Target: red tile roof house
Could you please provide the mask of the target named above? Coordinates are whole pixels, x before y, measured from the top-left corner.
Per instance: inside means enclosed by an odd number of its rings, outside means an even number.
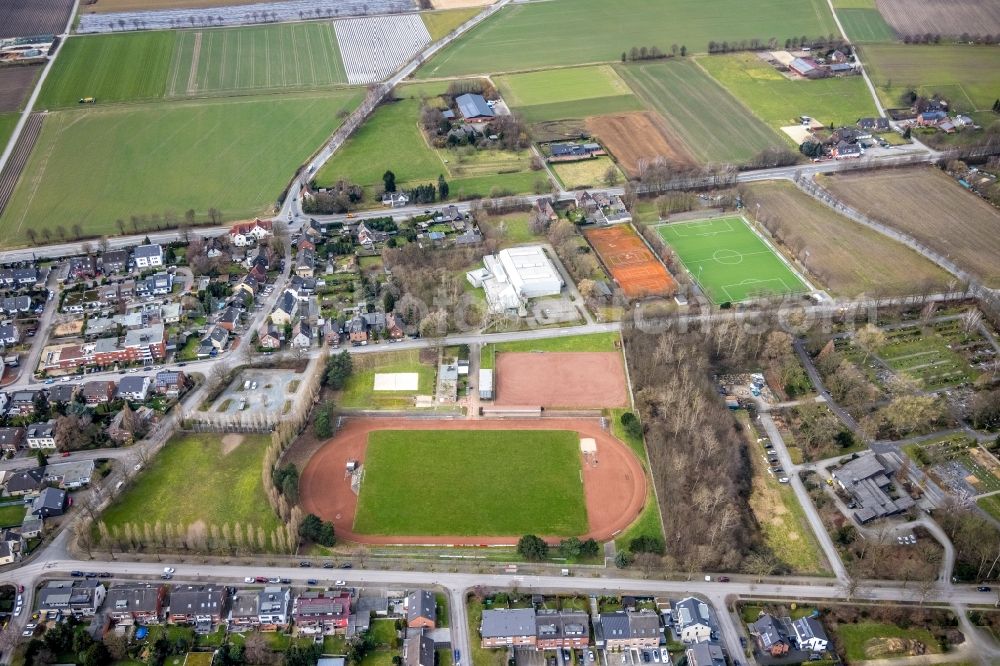
[[[259,241],[272,233],[272,221],[255,219],[254,221],[246,223],[237,223],[232,226],[229,233],[232,244],[237,247],[243,247],[254,242]]]
[[[86,404],[93,405],[110,402],[115,394],[116,384],[112,381],[89,381],[84,384],[82,391]]]
[[[296,598],[293,607],[293,617],[295,626],[303,633],[309,634],[324,633],[333,633],[346,629],[349,620],[351,597],[349,593],[345,592],[333,593],[329,596],[322,592],[306,592]]]
[[[412,628],[421,628],[434,629],[436,625],[436,599],[434,593],[424,590],[419,590],[410,593],[406,599],[406,609],[407,627]]]

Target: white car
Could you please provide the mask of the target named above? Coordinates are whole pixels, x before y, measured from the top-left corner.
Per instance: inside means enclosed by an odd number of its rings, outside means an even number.
[[[173,574],[175,573],[175,569],[171,567],[164,567],[163,572],[166,574]]]
[[[780,477],[779,479],[778,477],[778,482],[784,484],[788,484],[791,480],[787,477]]]
[[[255,381],[254,380],[251,384],[251,390],[256,390],[258,383]]]
[[[33,630],[37,627],[37,623],[33,622],[31,622],[26,625],[25,629],[29,630]]]
[[[662,662],[665,664],[669,664],[669,654],[666,648],[661,648],[660,650]]]
[[[255,578],[253,577],[245,577],[244,580],[245,583],[253,583],[255,582]]]
[[[341,587],[346,586],[346,581],[340,580],[335,581],[335,583],[336,586]]]
[[[27,637],[33,636],[34,633],[33,630],[26,629],[22,632],[22,636]]]
[[[138,472],[139,471],[142,469],[143,465],[141,462],[134,464],[134,471]]]

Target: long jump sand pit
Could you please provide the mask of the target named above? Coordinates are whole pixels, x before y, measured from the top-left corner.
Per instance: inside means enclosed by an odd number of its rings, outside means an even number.
[[[579,474],[582,478],[588,529],[580,538],[592,538],[602,541],[611,539],[635,520],[645,505],[647,492],[646,477],[641,463],[632,451],[603,428],[599,418],[492,419],[470,420],[384,418],[348,418],[334,437],[323,445],[305,465],[300,480],[300,500],[304,511],[333,522],[339,539],[359,543],[389,545],[515,545],[522,534],[483,536],[457,535],[402,536],[359,534],[354,527],[358,498],[346,469],[347,461],[360,460],[363,471],[370,432],[384,430],[432,431],[437,430],[523,430],[573,431],[582,439],[594,439],[596,451],[585,455],[581,453]],[[452,509],[446,502],[432,508],[445,514]],[[364,476],[361,484],[378,481]],[[490,464],[503,464],[502,458],[497,457]],[[503,492],[517,492],[515,487]]]
[[[623,359],[619,352],[501,352],[496,357],[496,404],[511,406],[541,406],[547,408],[574,408],[581,409],[628,406],[628,396]]]
[[[376,373],[374,377],[373,391],[401,391],[414,392],[418,390],[419,384],[419,373]]]
[[[676,284],[661,261],[652,253],[630,224],[618,224],[612,226],[587,230],[584,234],[587,240],[594,248],[602,262],[620,287],[625,296],[632,298],[639,298],[651,296],[671,296],[676,290]]]

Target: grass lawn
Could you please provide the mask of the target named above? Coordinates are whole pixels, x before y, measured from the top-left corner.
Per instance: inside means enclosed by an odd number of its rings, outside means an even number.
[[[5,147],[10,138],[19,119],[20,113],[15,112],[13,113],[6,113],[0,114],[0,148]]]
[[[137,478],[131,488],[101,515],[101,520],[110,527],[131,523],[138,526],[160,522],[186,526],[201,521],[207,525],[242,524],[260,526],[269,536],[281,523],[270,507],[264,494],[261,478],[264,451],[270,438],[259,435],[245,435],[242,443],[227,454],[223,454],[222,437],[215,433],[175,435]]]
[[[22,501],[15,504],[0,507],[0,527],[9,527],[21,525],[26,514],[26,506]]]
[[[272,89],[325,87],[348,82],[332,26],[329,22],[304,22],[253,26],[225,29],[179,31],[167,79],[166,96],[185,96]]]
[[[672,44],[686,45],[690,52],[704,52],[709,41],[777,38],[780,43],[792,36],[817,36],[837,32],[827,3],[820,0],[764,0],[750,4],[733,0],[719,0],[708,13],[700,0],[674,0],[668,3],[656,3],[645,0],[622,0],[612,3],[601,0],[553,0],[549,2],[516,4],[497,13],[442,51],[417,73],[418,77],[433,78],[479,73],[517,71],[528,69],[616,61],[633,46],[657,46],[668,53]]]
[[[95,97],[98,106],[108,102],[145,100],[161,98],[165,94],[167,76],[180,33],[169,31],[119,33],[117,34],[69,37],[44,84],[36,105],[39,110],[78,105],[78,100],[83,97]]]
[[[41,233],[72,222],[81,224],[86,235],[120,234],[117,218],[130,225],[131,216],[146,216],[141,228],[155,228],[169,211],[179,219],[187,209],[194,209],[202,221],[211,206],[221,211],[224,220],[240,219],[268,212],[295,169],[332,133],[340,121],[339,114],[353,108],[360,101],[361,91],[345,90],[255,98],[198,100],[175,103],[56,112],[46,117],[40,136],[0,223],[4,246],[26,243],[28,228]]]
[[[1000,495],[991,495],[977,500],[977,505],[993,517],[1000,520]]]
[[[1000,88],[1000,48],[951,44],[945,45],[919,45],[881,44],[865,46],[861,51],[861,56],[883,102],[888,106],[899,106],[899,96],[911,88],[928,97],[936,93],[950,100],[952,110],[957,112],[990,111]]]
[[[394,172],[399,189],[436,182],[440,174],[449,181],[451,198],[468,198],[475,194],[487,196],[497,187],[515,193],[531,192],[538,178],[545,179],[544,172],[530,172],[530,154],[526,151],[515,153],[505,151],[437,150],[430,147],[417,123],[420,111],[420,101],[414,96],[382,105],[317,174],[316,179],[320,186],[329,185],[343,178],[364,186],[370,198],[383,187],[382,175],[389,169]],[[407,93],[413,92],[412,87],[407,87]]]
[[[802,192],[791,183],[773,181],[749,185],[745,204],[748,210],[755,211],[755,204],[760,203],[760,218],[769,220],[771,232],[787,244],[796,238],[810,253],[805,265],[831,293],[840,296],[855,296],[865,293],[907,294],[913,292],[914,285],[938,285],[939,290],[947,285],[951,276],[933,263],[909,248],[847,218]]]
[[[507,654],[505,650],[487,649],[481,648],[481,642],[473,640],[471,644],[471,666],[507,666]],[[467,612],[470,636],[476,636],[479,632],[482,620],[483,604],[474,598],[470,598],[467,604]]]
[[[507,104],[518,110],[529,123],[576,118],[641,109],[642,104],[612,67],[608,65],[598,65],[521,73],[497,77],[496,82]]]
[[[876,8],[841,8],[837,7],[836,13],[850,39],[856,42],[891,42],[896,40],[896,35]]]
[[[764,122],[775,128],[797,124],[799,116],[808,115],[825,124],[854,125],[860,117],[877,115],[874,102],[861,76],[812,80],[789,80],[754,54],[741,53],[699,58],[698,63]]]
[[[184,662],[184,666],[211,666],[213,657],[213,653],[209,652],[192,652],[187,654],[186,658]]]
[[[702,162],[744,162],[766,148],[785,145],[785,140],[759,119],[755,117],[732,95],[709,76],[693,60],[683,59],[677,61],[620,65],[619,70],[639,96],[665,119],[672,133],[672,139],[687,148],[687,152]]]
[[[641,513],[631,525],[614,538],[618,549],[628,549],[630,543],[636,538],[642,536],[652,536],[663,540],[663,533],[662,520],[653,489],[654,485],[648,471],[648,462],[644,443],[642,437],[632,437],[621,424],[620,419],[623,413],[630,410],[624,408],[606,409],[605,414],[610,421],[612,432],[617,438],[628,445],[642,463],[644,468],[647,472],[648,486],[646,503]]]
[[[919,628],[903,629],[893,625],[870,622],[840,625],[837,629],[837,633],[843,646],[846,659],[853,662],[867,659],[865,645],[869,640],[877,638],[897,638],[916,639],[925,644],[928,653],[935,654],[940,652],[939,645],[929,630]]]
[[[434,392],[435,369],[431,366],[420,362],[418,349],[406,351],[359,355],[355,356],[354,370],[337,401],[340,406],[349,409],[396,409],[411,406],[413,395],[430,395]],[[405,373],[415,372],[419,375],[418,390],[414,392],[403,391],[381,392],[376,393],[373,389],[375,373]]]
[[[420,14],[433,41],[437,41],[452,32],[461,25],[483,10],[479,7],[471,7],[458,9],[424,12]]]
[[[422,535],[518,535],[529,533],[551,536],[582,535],[588,529],[580,471],[579,435],[571,431],[386,431],[371,432],[365,459],[365,469],[354,527],[361,534]]]
[[[618,183],[625,178],[610,157],[598,157],[593,159],[574,162],[563,162],[551,164],[552,169],[567,190],[572,190],[590,188],[601,186],[605,186],[604,179],[609,169],[613,169],[618,175]]]
[[[692,277],[715,304],[741,301],[764,294],[773,295],[803,293],[809,290],[795,272],[779,258],[747,224],[741,217],[726,217],[709,220],[700,220],[662,225],[657,227],[658,232],[676,253]]]
[[[506,352],[602,352],[617,351],[615,344],[619,339],[619,334],[615,332],[554,337],[535,340],[525,340],[497,343],[493,345],[497,353]]]
[[[511,213],[500,216],[491,216],[481,221],[481,225],[492,231],[501,238],[501,246],[507,246],[537,242],[541,240],[542,236],[536,234],[531,231],[528,213]]]

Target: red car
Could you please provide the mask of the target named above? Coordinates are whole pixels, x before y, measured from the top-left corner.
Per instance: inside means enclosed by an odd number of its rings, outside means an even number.
[[[268,577],[258,576],[254,580],[258,583],[268,583]]]
[[[66,451],[68,452],[63,452],[61,455],[61,457],[67,457],[71,455],[71,452],[70,452]]]
[[[730,582],[730,577],[726,576],[719,576],[717,579],[718,582],[727,583],[725,582]]]

